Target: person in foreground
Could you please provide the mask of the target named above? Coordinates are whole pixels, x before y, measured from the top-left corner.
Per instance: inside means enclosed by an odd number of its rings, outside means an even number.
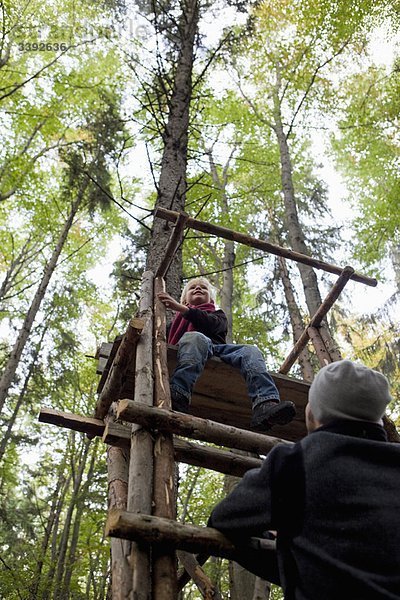
[[[226,343],[227,327],[227,317],[221,309],[216,310],[213,289],[209,281],[202,276],[189,281],[184,288],[179,303],[166,292],[159,293],[158,298],[165,306],[177,311],[168,334],[168,344],[178,344],[177,365],[170,381],[172,405],[173,409],[181,412],[188,413],[193,388],[208,358],[216,356],[225,362],[239,368],[245,379],[252,404],[252,417],[251,424],[252,429],[263,431],[276,424],[285,425],[295,417],[295,405],[289,401],[280,402],[279,393],[272,378],[267,371],[264,359],[259,349],[252,345]]]
[[[381,373],[345,359],[330,364],[321,369],[311,385],[306,410],[306,423],[309,435],[294,445],[279,444],[270,452],[260,468],[248,471],[232,493],[213,509],[208,525],[221,531],[240,547],[244,547],[252,536],[261,537],[270,530],[277,531],[275,561],[264,557],[262,552],[245,553],[237,559],[245,568],[283,588],[286,600],[336,600],[340,598],[355,600],[400,600],[400,444],[388,443],[381,419],[391,398],[387,379]]]

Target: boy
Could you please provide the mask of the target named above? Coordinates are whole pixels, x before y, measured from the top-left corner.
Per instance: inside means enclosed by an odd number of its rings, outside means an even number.
[[[208,358],[216,356],[226,363],[239,368],[246,382],[249,396],[252,402],[252,418],[250,426],[257,431],[266,431],[276,424],[285,425],[295,417],[295,405],[288,401],[280,402],[279,393],[272,378],[267,371],[264,359],[258,348],[250,345],[226,343],[227,321],[225,313],[220,309],[216,309],[214,291],[209,281],[202,276],[189,281],[184,288],[179,303],[166,292],[159,293],[158,298],[166,307],[176,311],[168,336],[168,344],[178,344],[177,365],[170,382],[173,409],[181,412],[188,413],[193,388]]]

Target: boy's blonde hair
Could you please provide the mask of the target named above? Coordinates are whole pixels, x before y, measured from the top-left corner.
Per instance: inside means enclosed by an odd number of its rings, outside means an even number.
[[[182,292],[180,300],[181,304],[187,304],[186,299],[187,291],[189,287],[192,283],[201,283],[206,285],[210,294],[210,300],[215,303],[215,295],[216,297],[215,289],[209,281],[209,280],[202,276],[195,278],[188,281],[184,287]]]

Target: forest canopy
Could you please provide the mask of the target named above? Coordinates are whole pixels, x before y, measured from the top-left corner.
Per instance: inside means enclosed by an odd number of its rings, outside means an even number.
[[[351,281],[326,320],[327,335],[336,341],[344,357],[359,360],[387,375],[392,391],[391,417],[400,426],[399,298],[400,284],[400,105],[399,4],[386,0],[342,2],[319,0],[210,1],[206,0],[68,2],[2,0],[0,39],[0,533],[0,596],[12,600],[103,599],[109,598],[109,541],[103,537],[107,506],[106,446],[77,433],[39,424],[38,416],[41,406],[91,417],[97,400],[96,352],[100,345],[121,335],[138,310],[143,270],[157,268],[171,232],[162,220],[153,219],[153,209],[160,205],[344,267],[346,263],[379,281],[376,290]],[[258,345],[265,354],[268,369],[276,371],[335,280],[333,276],[230,241],[189,230],[167,277],[167,289],[175,297],[189,277],[206,274],[217,290],[217,300],[228,316],[230,340]],[[178,506],[181,520],[205,525],[210,509],[231,485],[218,474],[189,466],[181,471]],[[207,567],[223,598],[240,598],[241,582],[224,561],[216,560]],[[312,348],[306,349],[290,374],[310,382],[319,365]],[[247,598],[268,598],[266,589],[257,597],[254,582]],[[182,598],[202,597],[188,585]],[[270,598],[279,598],[279,590],[272,590]]]

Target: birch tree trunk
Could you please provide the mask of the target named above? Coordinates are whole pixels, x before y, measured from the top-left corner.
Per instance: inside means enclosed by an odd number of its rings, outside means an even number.
[[[3,409],[9,390],[14,380],[17,369],[23,352],[28,339],[31,333],[34,321],[44,297],[48,286],[57,264],[60,255],[66,241],[74,219],[82,201],[88,183],[86,182],[79,191],[77,199],[72,203],[69,215],[65,222],[56,245],[49,261],[46,265],[40,282],[13,347],[0,379],[0,414]]]
[[[156,205],[180,211],[185,210],[186,194],[186,179],[189,113],[192,91],[192,72],[194,57],[194,45],[198,25],[199,11],[198,0],[188,0],[182,3],[183,11],[181,16],[179,29],[180,37],[180,50],[175,72],[175,76],[172,95],[169,103],[170,107],[168,119],[164,133],[164,148],[163,152]],[[160,219],[154,219],[152,235],[146,269],[155,272],[160,263],[171,232],[171,225]],[[181,251],[177,251],[167,276],[167,290],[178,298],[181,284],[182,260]]]

